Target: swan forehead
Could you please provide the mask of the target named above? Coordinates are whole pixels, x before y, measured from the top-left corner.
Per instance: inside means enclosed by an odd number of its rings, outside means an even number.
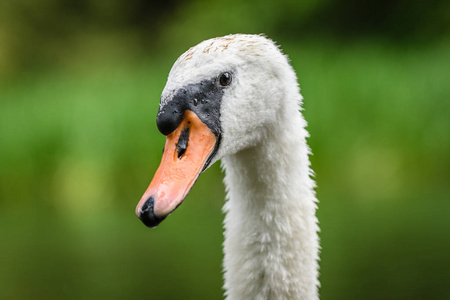
[[[236,34],[234,35],[229,35],[206,40],[191,48],[180,56],[174,65],[174,68],[184,65],[196,65],[210,61],[214,61],[223,59],[226,60],[230,56],[234,56],[235,60],[242,57],[253,56],[260,56],[264,54],[274,46],[274,42],[260,35],[254,35]]]
[[[279,52],[277,47],[274,42],[260,35],[255,35],[235,34],[206,40],[188,50],[179,57],[171,69],[166,86],[163,92],[162,99],[169,98],[172,93],[176,90],[186,85],[217,77],[221,72],[232,71],[246,63],[254,61],[268,61],[268,59],[274,57],[273,53]]]

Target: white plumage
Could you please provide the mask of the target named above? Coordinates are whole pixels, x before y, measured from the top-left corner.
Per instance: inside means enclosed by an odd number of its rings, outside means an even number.
[[[216,76],[220,72],[231,70],[233,74],[233,85],[224,93],[220,111],[220,121],[222,128],[222,138],[213,162],[221,159],[224,171],[227,199],[223,209],[226,214],[224,251],[225,291],[228,300],[259,299],[318,299],[318,257],[319,245],[317,220],[315,216],[316,200],[308,155],[306,123],[300,112],[301,97],[295,73],[287,58],[272,41],[262,36],[238,34],[207,40],[190,49],[177,60],[169,75],[167,84],[163,92],[162,99],[170,99],[171,93],[183,86]]]

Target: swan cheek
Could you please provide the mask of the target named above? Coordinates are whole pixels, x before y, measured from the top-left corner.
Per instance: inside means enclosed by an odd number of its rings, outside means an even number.
[[[136,207],[136,214],[147,227],[155,227],[180,205],[207,164],[214,152],[218,140],[216,136],[200,119],[196,114],[188,110],[184,114],[183,119],[179,125],[172,133],[167,136],[163,156],[160,165],[155,174],[149,186]]]

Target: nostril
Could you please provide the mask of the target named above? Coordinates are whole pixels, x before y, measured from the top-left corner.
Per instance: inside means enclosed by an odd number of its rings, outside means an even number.
[[[160,223],[167,217],[165,216],[160,217],[154,214],[154,197],[150,196],[142,206],[139,210],[139,218],[146,226],[151,228],[155,227]]]
[[[186,127],[182,132],[180,135],[180,137],[176,145],[178,159],[180,159],[186,151],[188,145],[189,137],[189,131],[190,131],[189,127]]]

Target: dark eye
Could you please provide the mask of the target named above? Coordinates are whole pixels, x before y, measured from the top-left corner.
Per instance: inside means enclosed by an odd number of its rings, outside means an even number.
[[[227,72],[223,72],[219,77],[219,82],[221,86],[226,86],[230,85],[231,81],[232,81],[232,77],[231,73]]]

